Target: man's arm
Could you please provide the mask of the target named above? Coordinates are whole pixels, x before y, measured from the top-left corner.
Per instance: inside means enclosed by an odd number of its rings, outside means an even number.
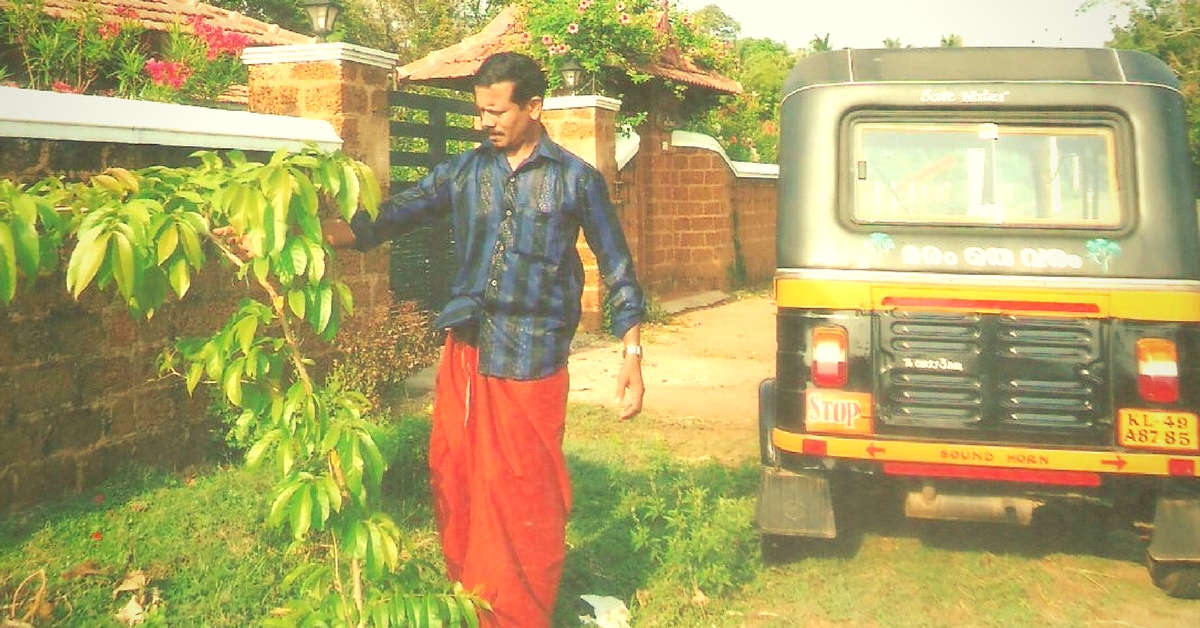
[[[640,325],[635,325],[624,334],[622,355],[623,363],[618,375],[616,403],[618,408],[618,419],[624,421],[636,416],[642,410],[644,387],[641,369],[642,355],[640,343]]]

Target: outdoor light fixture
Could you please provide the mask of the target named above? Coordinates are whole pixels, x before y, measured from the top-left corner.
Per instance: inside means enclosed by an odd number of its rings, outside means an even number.
[[[559,68],[565,87],[564,91],[572,95],[577,91],[586,70],[572,58],[567,58]]]
[[[336,0],[300,0],[299,4],[307,13],[318,41],[324,41],[326,36],[331,32],[342,7]]]

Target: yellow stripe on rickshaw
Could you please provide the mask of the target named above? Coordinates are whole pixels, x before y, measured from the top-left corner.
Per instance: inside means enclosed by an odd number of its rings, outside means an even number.
[[[884,463],[898,462],[969,467],[1007,468],[1052,471],[1073,471],[1099,473],[1161,476],[1180,475],[1178,471],[1172,472],[1172,459],[1178,469],[1180,462],[1191,462],[1191,476],[1200,477],[1200,455],[1070,450],[1008,446],[946,443],[936,443],[840,437],[795,433],[776,428],[772,431],[772,444],[781,451],[808,454],[814,450],[813,444],[819,444],[824,457],[865,460]]]
[[[913,309],[1085,318],[1111,318],[1171,322],[1200,322],[1200,291],[1126,288],[1122,289],[1037,287],[1028,286],[992,287],[965,285],[906,284],[825,278],[777,278],[775,284],[776,303],[781,308],[840,309],[866,311],[884,311],[896,309]]]

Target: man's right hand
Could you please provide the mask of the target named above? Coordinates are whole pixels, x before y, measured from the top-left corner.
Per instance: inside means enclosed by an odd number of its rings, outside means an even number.
[[[347,222],[339,218],[323,219],[321,223],[322,231],[325,243],[336,249],[349,248],[355,246],[356,240],[353,230]]]

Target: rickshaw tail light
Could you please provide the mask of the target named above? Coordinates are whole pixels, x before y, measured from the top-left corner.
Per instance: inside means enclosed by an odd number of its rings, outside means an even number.
[[[1142,338],[1137,341],[1136,348],[1138,367],[1138,388],[1141,398],[1146,401],[1158,403],[1175,403],[1179,398],[1177,352],[1175,342],[1159,338]]]
[[[811,375],[812,381],[816,386],[824,388],[843,388],[848,380],[848,333],[843,327],[815,327],[812,333],[812,358]]]

